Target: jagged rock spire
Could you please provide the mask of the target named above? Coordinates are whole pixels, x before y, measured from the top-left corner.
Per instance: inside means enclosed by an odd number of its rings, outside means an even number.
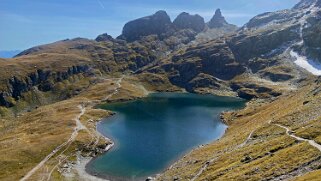
[[[214,15],[208,24],[209,28],[218,28],[223,27],[223,26],[228,24],[227,21],[226,22],[224,15],[223,17],[220,9],[217,9]]]

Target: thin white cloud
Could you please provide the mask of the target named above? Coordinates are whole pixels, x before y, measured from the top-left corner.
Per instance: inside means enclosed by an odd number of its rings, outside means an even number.
[[[105,7],[103,3],[99,0],[97,0],[98,4],[103,8],[101,9],[105,9]]]
[[[19,15],[19,14],[4,12],[0,12],[0,20],[2,21],[6,20],[17,21],[15,22],[26,23],[32,23],[33,21],[25,16]],[[1,22],[0,23],[1,25]]]

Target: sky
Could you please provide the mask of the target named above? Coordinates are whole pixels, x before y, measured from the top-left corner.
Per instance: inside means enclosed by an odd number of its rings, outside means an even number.
[[[23,50],[34,46],[53,42],[64,39],[80,37],[94,39],[98,34],[107,33],[115,37],[121,34],[122,28],[126,22],[155,13],[158,10],[165,10],[170,16],[172,20],[181,12],[187,12],[193,14],[198,14],[204,17],[208,22],[218,7],[229,22],[241,26],[254,16],[261,13],[274,11],[293,7],[299,0],[0,0],[0,50]]]

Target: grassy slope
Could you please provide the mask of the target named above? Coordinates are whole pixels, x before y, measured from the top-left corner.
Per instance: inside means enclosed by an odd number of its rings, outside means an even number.
[[[0,65],[1,63],[0,72],[0,86],[7,86],[6,81],[12,78],[13,72],[16,77],[20,78],[24,78],[31,73],[33,73],[40,69],[41,70],[45,71],[49,70],[53,72],[58,71],[67,71],[71,67],[77,65],[85,65],[90,63],[89,59],[73,54],[62,54],[48,53],[50,54],[44,53],[46,54],[31,55],[10,59],[0,59]],[[0,90],[6,90],[6,87],[0,87]]]
[[[226,120],[230,126],[225,136],[218,141],[195,150],[179,161],[162,175],[158,180],[171,180],[176,177],[183,180],[193,178],[208,161],[214,159],[207,168],[196,180],[229,180],[233,179],[244,180],[255,180],[265,178],[271,178],[292,173],[296,174],[295,170],[304,167],[304,164],[310,165],[312,170],[320,168],[320,152],[306,143],[301,143],[286,135],[284,130],[273,123],[278,123],[289,127],[296,132],[296,135],[314,140],[321,143],[320,114],[318,107],[321,101],[321,94],[318,89],[319,83],[311,81],[297,91],[289,93],[272,102],[263,102],[257,101],[250,103],[246,109],[233,113],[223,114]],[[75,140],[62,155],[60,151],[51,159],[31,179],[47,178],[51,170],[54,170],[51,178],[55,180],[62,179],[55,167],[59,161],[66,159],[71,160],[75,158],[75,150],[93,143],[95,126],[94,122],[110,114],[105,111],[93,109],[93,106],[97,104],[114,90],[118,79],[108,78],[102,78],[99,82],[74,98],[39,108],[31,112],[21,115],[17,120],[1,120],[0,141],[1,145],[0,154],[1,165],[0,170],[0,180],[16,180],[20,178],[39,162],[55,148],[69,138],[75,126],[75,118],[80,112],[78,105],[85,105],[87,109],[85,114],[81,119],[83,124],[87,126],[90,131],[81,131]],[[167,91],[169,85],[168,81],[162,77],[154,76],[152,83],[145,80],[145,75],[136,77],[126,77],[118,94],[111,97],[109,101],[126,100],[144,96],[146,92],[142,84],[150,90],[158,90]],[[317,178],[320,173],[316,171],[306,175],[307,178]],[[252,133],[251,139],[241,147],[247,137]],[[179,90],[173,86],[170,90]],[[104,144],[103,139],[99,143]]]
[[[321,143],[320,122],[318,105],[321,103],[320,92],[313,92],[320,84],[311,81],[304,87],[295,92],[285,95],[273,102],[267,103],[254,102],[246,109],[234,114],[226,114],[226,119],[230,126],[225,136],[217,142],[198,149],[188,155],[161,176],[159,180],[171,180],[176,177],[183,179],[189,179],[196,175],[208,160],[215,159],[197,179],[204,180],[219,179],[223,180],[238,179],[243,180],[275,177],[293,172],[305,163],[309,163],[315,160],[319,161],[320,154],[317,150],[305,143],[299,143],[285,134],[285,130],[269,123],[269,120],[293,128],[298,136],[309,138]],[[70,87],[80,84],[84,87],[90,86],[87,90],[76,97],[68,100],[41,107],[29,113],[25,113],[17,119],[8,120],[2,119],[0,123],[0,180],[15,180],[21,177],[54,149],[68,139],[73,131],[75,124],[74,118],[81,112],[77,106],[84,103],[89,107],[82,119],[89,127],[94,128],[93,124],[89,124],[88,119],[96,120],[109,114],[108,112],[92,109],[92,106],[100,102],[114,90],[116,79],[101,78],[97,84],[89,86],[88,81],[82,82],[78,81]],[[34,55],[29,55],[12,59],[0,59],[1,80],[8,80],[13,72],[18,72],[17,76],[23,77],[39,69],[57,71],[64,71],[71,66],[91,63],[91,54],[80,49],[69,50],[68,47],[79,44],[78,40],[69,45],[59,42],[46,48],[45,53],[39,52]],[[126,78],[119,93],[108,100],[111,101],[127,100],[143,96],[146,92],[145,87],[149,90],[156,91],[175,91],[180,89],[171,85],[165,75],[159,74],[144,73],[134,77]],[[92,135],[82,130],[76,140],[64,153],[65,157],[72,158],[76,149],[92,142]],[[43,174],[48,175],[46,167],[50,170],[59,162],[56,154],[35,176],[34,180]],[[240,83],[254,82],[261,86],[261,79],[259,79],[243,75],[233,81]],[[284,84],[270,84],[262,83],[273,90],[284,92],[292,91]],[[251,132],[253,137],[242,147],[238,146],[245,141]],[[313,172],[305,177],[314,178],[320,172]],[[92,42],[84,41],[82,45],[91,45]],[[54,171],[54,178],[59,178],[59,174]],[[8,110],[0,109],[0,114]],[[57,47],[61,53],[57,54]],[[95,43],[96,48],[101,46]],[[42,95],[46,97],[53,95]],[[65,82],[60,85],[65,86]]]
[[[318,88],[321,84],[310,81],[307,85],[295,92],[290,93],[270,103],[259,104],[258,102],[250,104],[246,109],[233,113],[225,114],[225,118],[229,124],[229,128],[223,138],[213,143],[197,149],[192,152],[178,162],[158,178],[160,180],[171,180],[174,178],[185,180],[193,178],[206,163],[212,159],[214,160],[196,180],[247,180],[270,179],[291,173],[295,176],[305,174],[305,171],[300,172],[296,172],[296,170],[309,167],[310,170],[316,170],[320,168],[321,164],[321,152],[305,142],[299,142],[285,134],[285,130],[275,125],[274,123],[282,124],[291,128],[299,136],[313,139],[320,144],[321,133],[320,128],[321,113],[318,106],[321,102],[321,94]],[[305,177],[312,178],[318,178],[320,172],[313,172]],[[242,147],[240,147],[252,132],[251,139]]]
[[[94,122],[110,114],[107,111],[94,109],[93,106],[101,102],[105,97],[113,92],[116,86],[116,79],[103,79],[101,82],[74,98],[49,105],[41,107],[31,112],[26,113],[22,115],[17,119],[9,120],[2,120],[0,125],[0,180],[17,180],[21,178],[36,165],[55,148],[68,140],[76,125],[74,120],[80,112],[79,105],[86,105],[86,113],[81,118],[82,123],[87,127],[89,131],[81,130],[75,141],[70,145],[68,145],[61,150],[66,149],[62,155],[59,151],[45,165],[30,178],[36,180],[42,177],[47,178],[50,172],[58,162],[64,158],[73,158],[75,154],[75,150],[91,144],[96,139],[95,126]],[[144,90],[128,81],[124,80],[121,88],[118,93],[109,98],[114,101],[122,99],[131,99],[144,96]],[[53,178],[58,175],[57,172],[54,171]]]

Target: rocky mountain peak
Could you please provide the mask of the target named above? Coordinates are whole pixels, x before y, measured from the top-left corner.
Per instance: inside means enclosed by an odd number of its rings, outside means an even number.
[[[168,19],[170,22],[170,17],[168,16],[167,12],[163,10],[161,10],[157,11],[153,16],[155,17],[159,17],[161,18]]]
[[[124,39],[131,42],[139,39],[144,36],[153,35],[161,35],[172,29],[172,23],[169,16],[166,12],[161,10],[162,11],[157,11],[155,14],[134,20],[127,23],[125,25],[123,29],[122,34],[119,38]]]
[[[191,29],[197,32],[199,32],[203,31],[205,27],[205,23],[204,18],[199,15],[191,15],[188,13],[184,12],[180,14],[179,14],[177,18],[175,19],[173,23],[176,28],[181,29]]]
[[[209,28],[218,28],[223,27],[223,26],[228,24],[226,20],[225,21],[225,17],[222,14],[220,9],[217,9],[214,15],[211,20],[210,20],[208,24]]]
[[[301,0],[300,2],[293,7],[293,9],[303,9],[308,8],[312,6],[321,7],[321,0]]]
[[[321,7],[321,0],[301,0],[300,2],[295,5],[292,9],[279,10],[279,11],[263,13],[252,18],[243,28],[250,29],[257,29],[261,28],[261,29],[273,27],[273,25],[281,25],[285,26],[294,25],[294,24],[299,25],[306,21],[310,17],[316,17],[319,15],[315,15],[319,12],[319,8]]]
[[[218,17],[223,17],[220,9],[218,9],[215,11],[215,15],[213,16]]]
[[[106,33],[99,35],[95,40],[98,42],[108,41],[112,41],[113,39],[114,38]]]

